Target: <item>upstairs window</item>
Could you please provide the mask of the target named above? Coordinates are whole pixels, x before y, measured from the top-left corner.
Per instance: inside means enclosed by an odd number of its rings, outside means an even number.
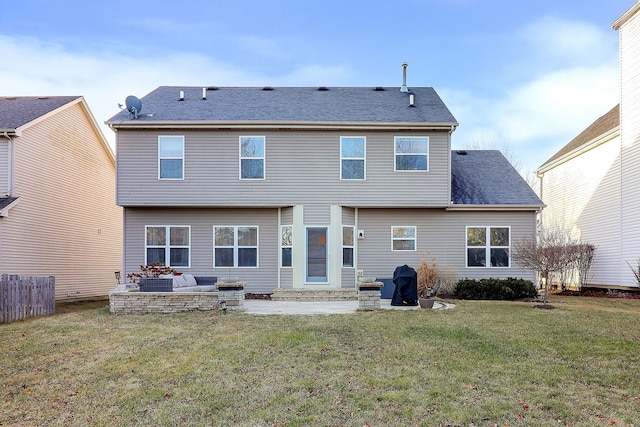
[[[170,267],[189,267],[190,263],[190,226],[146,226],[145,265],[150,265],[153,263]]]
[[[365,180],[365,146],[366,142],[364,137],[341,137],[341,180]]]
[[[466,230],[467,267],[510,267],[510,227],[467,227]]]
[[[258,267],[258,227],[234,226],[214,226],[214,267]]]
[[[168,180],[180,180],[184,179],[184,136],[158,136],[158,173],[159,179]]]
[[[392,251],[415,251],[417,246],[416,238],[417,232],[417,226],[393,226],[392,229]]]
[[[428,171],[428,163],[429,141],[429,137],[394,137],[395,149],[395,171]]]
[[[265,136],[241,136],[239,145],[240,163],[240,179],[247,180],[260,180],[265,179]]]

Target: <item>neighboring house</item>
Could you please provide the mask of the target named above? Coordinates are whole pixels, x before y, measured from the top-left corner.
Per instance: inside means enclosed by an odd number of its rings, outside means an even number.
[[[541,195],[547,205],[541,216],[541,223],[546,228],[566,231],[573,237],[596,246],[590,276],[585,280],[590,286],[607,287],[637,287],[636,279],[630,266],[636,267],[640,252],[640,149],[640,1],[636,3],[615,22],[612,27],[620,32],[621,93],[620,104],[601,117],[541,166],[537,170],[541,180]]]
[[[440,267],[455,269],[459,277],[522,277],[533,280],[534,274],[515,265],[510,252],[516,239],[535,236],[537,214],[543,203],[498,151],[451,152],[451,134],[459,124],[431,87],[408,88],[384,87],[160,87],[142,98],[142,110],[135,115],[123,110],[107,122],[117,134],[117,203],[124,208],[124,271],[137,272],[140,265],[161,262],[181,272],[236,277],[248,282],[247,291],[268,293],[277,288],[354,288],[358,275],[389,279],[398,265],[418,266],[423,252],[429,262],[435,256]]]
[[[55,276],[56,300],[92,298],[106,296],[116,285],[114,272],[122,268],[122,209],[115,204],[115,161],[114,156],[82,96],[53,96],[49,97],[0,97],[0,274]]]

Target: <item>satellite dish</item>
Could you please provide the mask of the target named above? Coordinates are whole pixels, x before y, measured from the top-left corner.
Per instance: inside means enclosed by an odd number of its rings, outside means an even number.
[[[142,104],[140,99],[135,96],[131,95],[126,98],[125,102],[127,110],[132,114],[133,114],[135,119],[139,118],[138,117],[138,113],[142,110]]]

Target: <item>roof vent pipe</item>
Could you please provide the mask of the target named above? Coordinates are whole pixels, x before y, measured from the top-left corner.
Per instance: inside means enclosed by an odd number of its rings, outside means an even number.
[[[410,93],[409,98],[409,104],[412,108],[413,107],[415,106],[414,101],[415,103],[415,95],[412,93]]]
[[[207,90],[204,86],[202,89],[202,100],[206,100],[207,96],[206,92]]]
[[[180,91],[179,92],[179,101],[183,101],[184,99],[184,91],[182,90]]]
[[[408,66],[409,65],[405,62],[402,63],[403,73],[403,81],[401,89],[400,88],[401,92],[408,92],[409,90],[406,84],[406,70]]]

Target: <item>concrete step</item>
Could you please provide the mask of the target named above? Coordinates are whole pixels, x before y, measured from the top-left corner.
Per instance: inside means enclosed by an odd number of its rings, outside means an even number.
[[[342,288],[340,289],[274,289],[270,299],[276,301],[358,301],[358,291],[354,288]]]

